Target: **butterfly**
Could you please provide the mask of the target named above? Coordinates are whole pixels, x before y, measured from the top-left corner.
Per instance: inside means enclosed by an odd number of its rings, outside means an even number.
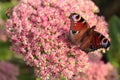
[[[102,48],[104,48],[106,51],[107,47],[108,49],[110,45],[110,42],[105,36],[98,32],[94,30],[96,27],[97,26],[92,26],[91,28],[84,18],[79,15],[80,14],[75,13],[71,13],[69,17],[71,24],[69,34],[71,42],[72,42],[77,45],[79,45],[80,49],[88,53],[89,52]]]

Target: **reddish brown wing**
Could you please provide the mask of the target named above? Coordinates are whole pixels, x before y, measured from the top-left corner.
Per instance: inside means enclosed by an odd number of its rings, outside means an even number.
[[[110,42],[105,36],[98,32],[94,31],[94,36],[91,42],[92,46],[90,48],[94,50],[101,48],[107,49],[110,45]]]
[[[76,13],[72,13],[69,18],[70,18],[71,22],[70,33],[70,37],[73,43],[77,44],[80,43],[81,40],[88,29],[90,28],[88,24],[84,19],[85,18],[83,18],[77,14]],[[77,17],[75,21],[75,17],[73,16],[79,17],[77,21]]]
[[[110,43],[108,39],[106,38],[104,37],[106,36],[104,36],[98,32],[94,31],[94,29],[92,29],[93,27],[89,29],[84,36],[86,38],[82,38],[85,40],[83,40],[81,45],[80,48],[85,51],[88,52],[96,50],[100,48],[102,48],[107,49],[110,45]]]
[[[92,45],[92,43],[91,43],[95,36],[96,35],[94,30],[95,28],[95,26],[91,27],[93,28],[89,28],[83,36],[82,40],[81,38],[81,43],[80,48],[85,51],[87,52],[91,51],[90,45]]]
[[[75,31],[80,31],[85,30],[90,28],[88,24],[89,23],[87,23],[84,21],[81,22],[81,21],[76,22],[72,21],[71,22],[71,27],[70,28]],[[81,18],[82,20],[82,17]]]
[[[70,28],[74,31],[78,31],[78,33],[76,35],[74,35],[74,39],[76,43],[79,43],[84,36],[85,33],[86,33],[87,30],[89,29],[88,26],[82,23],[79,23],[79,24],[75,25]],[[77,28],[78,27],[78,28]],[[78,30],[77,29],[78,29]]]

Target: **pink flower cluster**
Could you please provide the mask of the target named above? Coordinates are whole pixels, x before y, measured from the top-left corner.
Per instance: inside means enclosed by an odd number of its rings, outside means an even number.
[[[118,73],[116,69],[116,68],[113,67],[110,63],[104,64],[104,62],[100,61],[96,62],[91,62],[87,71],[85,71],[87,72],[81,75],[83,75],[82,79],[78,78],[74,79],[75,80],[118,80]]]
[[[95,25],[97,26],[96,30],[102,33],[103,35],[108,36],[107,33],[106,22],[105,22],[103,17],[100,17],[94,14],[95,13],[99,12],[99,10],[94,3],[90,0],[21,0],[18,5],[14,7],[12,11],[13,11],[12,14],[6,23],[6,30],[12,44],[11,49],[12,47],[12,50],[19,54],[22,54],[25,60],[29,65],[34,66],[36,75],[42,79],[45,80],[49,79],[51,80],[56,79],[54,80],[59,79],[63,76],[67,79],[71,79],[76,78],[79,76],[78,80],[82,80],[81,72],[82,73],[86,73],[89,67],[91,64],[91,62],[89,62],[88,55],[84,52],[79,49],[76,49],[76,46],[71,44],[71,42],[68,37],[68,33],[70,28],[70,21],[68,17],[71,13],[75,12],[78,13],[86,19],[90,25],[91,26]],[[98,64],[101,65],[105,65],[102,63]],[[88,73],[87,73],[87,74],[92,75]],[[103,75],[105,74],[100,74]]]
[[[19,73],[18,74],[18,70],[16,66],[8,62],[0,61],[0,80],[17,80],[17,77]]]

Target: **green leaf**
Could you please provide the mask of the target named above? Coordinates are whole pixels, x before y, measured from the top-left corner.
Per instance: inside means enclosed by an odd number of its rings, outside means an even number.
[[[110,43],[111,41],[110,49],[108,53],[109,60],[110,60],[112,64],[118,68],[120,72],[120,18],[116,17],[118,16],[113,16],[109,21],[109,32],[111,40]]]
[[[0,2],[0,18],[4,19],[5,21],[7,18],[5,13],[7,9],[15,5],[9,2],[5,2],[5,3]]]
[[[24,60],[20,58],[14,57],[9,61],[12,63],[13,63],[19,67],[19,74],[17,78],[19,79],[17,80],[38,80],[34,78],[36,78],[34,71],[34,68],[27,65],[26,64]]]
[[[0,40],[0,60],[8,60],[12,58],[13,54],[12,50],[11,52],[9,48],[10,43],[8,42],[1,42]]]

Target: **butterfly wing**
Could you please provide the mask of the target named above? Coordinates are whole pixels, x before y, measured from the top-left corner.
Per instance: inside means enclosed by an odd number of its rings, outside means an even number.
[[[90,28],[88,24],[84,19],[84,18],[75,13],[72,13],[69,18],[70,18],[71,23],[70,32],[69,33],[71,41],[76,44],[80,43],[84,35],[89,28]]]
[[[103,35],[96,31],[93,30],[95,29],[90,28],[86,33],[83,38],[82,43],[80,47],[83,51],[88,52],[96,50],[102,48],[107,49],[110,45],[110,43],[108,39]]]
[[[92,50],[90,47],[91,44],[92,46],[92,43],[91,43],[94,37],[95,37],[94,34],[95,33],[94,30],[95,26],[91,27],[93,28],[89,28],[83,36],[81,40],[80,48],[85,51],[88,52]]]
[[[110,45],[110,41],[103,35],[100,33],[96,31],[94,31],[94,35],[92,39],[90,48],[94,50],[101,48],[107,49]]]

